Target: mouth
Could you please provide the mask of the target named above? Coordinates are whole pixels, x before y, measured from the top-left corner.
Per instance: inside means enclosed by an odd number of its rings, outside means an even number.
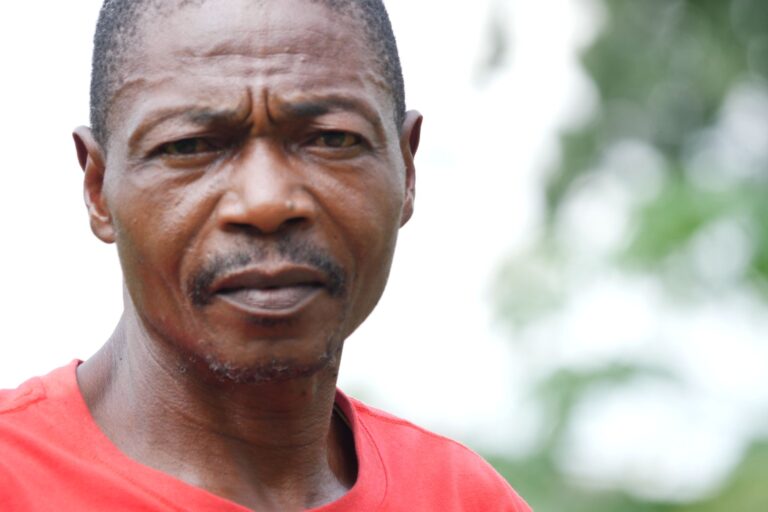
[[[250,315],[268,317],[283,317],[295,314],[317,297],[328,287],[324,274],[310,267],[296,266],[284,267],[247,269],[225,276],[213,284],[211,297],[220,299],[239,310]]]

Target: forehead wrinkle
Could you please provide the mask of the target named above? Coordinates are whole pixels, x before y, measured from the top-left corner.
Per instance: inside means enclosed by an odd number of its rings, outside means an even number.
[[[176,57],[182,59],[242,57],[257,59],[267,56],[282,55],[292,56],[306,54],[306,42],[311,39],[316,56],[335,58],[346,54],[347,49],[344,44],[357,42],[360,40],[352,34],[341,31],[337,32],[331,37],[327,31],[309,28],[302,30],[298,35],[294,28],[264,28],[257,30],[255,35],[253,27],[247,29],[237,30],[217,31],[212,33],[221,32],[224,37],[222,41],[212,46],[189,44],[176,50]],[[285,34],[268,46],[261,41],[275,41],[275,34]]]
[[[386,82],[379,70],[380,66],[375,55],[366,47],[362,53],[350,52],[350,45],[356,44],[356,39],[345,36],[328,37],[327,32],[316,30],[307,30],[298,35],[292,30],[285,30],[286,36],[277,42],[268,37],[263,38],[273,41],[269,44],[261,43],[262,37],[233,37],[231,33],[226,34],[227,40],[218,43],[212,47],[200,45],[186,45],[174,50],[173,60],[180,64],[179,71],[190,71],[186,66],[200,66],[204,68],[212,63],[223,65],[228,70],[246,76],[260,74],[269,75],[279,73],[293,72],[304,73],[302,66],[314,62],[327,62],[337,69],[341,64],[348,71],[354,70],[355,80],[373,79],[374,82]],[[278,29],[262,33],[279,32]],[[323,36],[317,39],[314,35]]]
[[[342,11],[330,9],[332,13],[341,14],[332,20],[325,16],[320,17],[325,22],[322,27],[308,26],[299,31],[293,26],[284,26],[291,19],[283,17],[274,18],[267,16],[259,19],[259,23],[267,23],[266,26],[247,24],[244,20],[235,27],[210,26],[202,28],[203,38],[182,40],[174,39],[167,40],[173,50],[173,61],[194,66],[202,62],[208,63],[215,62],[222,63],[230,69],[242,71],[246,67],[252,67],[252,74],[259,73],[270,74],[283,71],[301,71],[296,68],[308,62],[319,61],[329,62],[337,71],[340,65],[347,69],[357,70],[358,79],[374,79],[374,82],[386,83],[379,56],[374,50],[360,21]],[[321,10],[328,12],[328,6],[321,2]],[[387,87],[385,92],[390,93],[391,87]],[[262,59],[270,62],[261,64]]]

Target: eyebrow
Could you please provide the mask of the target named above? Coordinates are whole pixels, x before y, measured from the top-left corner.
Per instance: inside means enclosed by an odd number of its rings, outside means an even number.
[[[159,125],[174,119],[183,123],[189,123],[203,127],[222,125],[229,125],[243,121],[247,115],[240,109],[218,109],[202,107],[192,108],[185,106],[178,106],[152,112],[149,116],[144,118],[131,130],[128,142],[130,148],[147,133]]]
[[[153,126],[171,119],[177,118],[182,122],[186,122],[198,125],[205,126],[243,121],[245,117],[243,112],[235,109],[217,109],[202,107],[193,107],[184,106],[165,109],[154,112],[152,116],[141,124],[140,128],[145,124]]]
[[[235,110],[222,110],[208,109],[204,109],[183,110],[183,118],[187,121],[199,125],[212,125],[229,123],[242,121],[244,117],[242,112]]]
[[[329,96],[304,101],[292,102],[288,101],[279,103],[276,109],[287,116],[301,119],[317,117],[334,112],[352,112],[360,114],[365,118],[373,125],[378,127],[382,125],[382,121],[377,111],[367,103],[358,99],[344,96]]]
[[[185,123],[190,123],[199,127],[222,126],[230,126],[236,123],[242,123],[250,114],[250,108],[220,109],[204,107],[177,106],[154,111],[148,116],[141,119],[130,133],[128,144],[132,148],[147,132],[170,120]],[[275,108],[282,116],[298,119],[314,118],[333,112],[352,112],[357,113],[366,119],[379,132],[383,132],[383,122],[377,110],[364,101],[353,97],[332,95],[294,102],[288,101],[279,101]]]

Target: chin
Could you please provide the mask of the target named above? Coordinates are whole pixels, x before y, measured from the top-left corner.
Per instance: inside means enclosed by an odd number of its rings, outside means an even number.
[[[324,350],[311,354],[266,354],[243,356],[242,354],[237,357],[210,353],[196,357],[198,361],[198,367],[202,367],[217,380],[221,382],[241,384],[263,384],[284,382],[292,380],[308,378],[329,370],[335,372],[338,367],[341,353],[341,346],[337,343],[329,343]]]
[[[274,359],[266,363],[245,366],[241,366],[209,357],[206,361],[208,369],[219,381],[240,384],[262,384],[283,382],[298,379],[308,378],[331,366],[331,358],[318,361],[310,365],[303,365],[294,361]]]

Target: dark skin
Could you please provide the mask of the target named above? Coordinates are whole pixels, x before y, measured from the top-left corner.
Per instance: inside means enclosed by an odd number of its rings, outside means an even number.
[[[419,140],[421,115],[410,111],[403,126],[395,126],[391,92],[379,73],[360,27],[317,4],[298,0],[245,1],[211,0],[200,6],[185,7],[157,21],[148,16],[140,43],[126,66],[127,77],[112,101],[108,147],[102,149],[87,128],[78,128],[74,135],[80,163],[84,171],[84,193],[93,232],[103,241],[117,244],[125,281],[125,310],[114,334],[98,353],[78,368],[78,382],[95,421],[120,450],[135,460],[252,509],[289,511],[310,509],[340,499],[356,481],[357,465],[350,431],[332,412],[343,340],[367,317],[384,290],[399,229],[412,215],[415,173],[413,159]]]

